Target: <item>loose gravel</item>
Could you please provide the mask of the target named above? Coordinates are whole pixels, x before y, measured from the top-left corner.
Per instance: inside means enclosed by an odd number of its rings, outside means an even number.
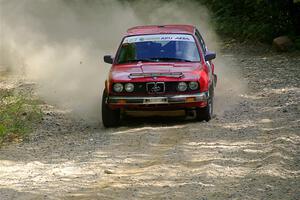
[[[271,50],[269,46],[244,44],[228,43],[221,52],[236,63],[241,72],[243,78],[248,84],[246,93],[239,94],[239,101],[222,113],[217,111],[216,116],[209,123],[169,118],[128,118],[121,127],[114,129],[105,129],[98,125],[89,125],[84,121],[71,118],[67,112],[46,104],[44,108],[45,115],[38,129],[21,143],[7,145],[0,149],[0,199],[90,199],[185,199],[189,200],[232,199],[252,200],[269,199],[300,199],[300,108],[299,104],[300,90],[300,52],[279,54]]]

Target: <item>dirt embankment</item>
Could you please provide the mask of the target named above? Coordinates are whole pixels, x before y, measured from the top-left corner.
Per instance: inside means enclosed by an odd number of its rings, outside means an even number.
[[[38,130],[22,143],[6,146],[0,150],[0,199],[138,199],[255,199],[300,199],[300,159],[300,129],[299,125],[300,109],[299,105],[300,95],[300,57],[299,53],[289,54],[275,54],[267,46],[226,45],[221,54],[235,61],[248,83],[248,91],[241,96],[241,101],[222,114],[218,113],[214,119],[208,123],[202,123],[173,119],[163,122],[154,118],[140,119],[130,119],[120,128],[106,130],[97,126],[88,126],[83,121],[71,119],[65,112],[46,105],[44,119]]]

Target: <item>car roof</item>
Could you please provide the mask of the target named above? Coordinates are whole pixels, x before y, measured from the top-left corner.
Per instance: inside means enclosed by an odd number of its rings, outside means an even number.
[[[178,34],[194,34],[195,32],[195,26],[191,25],[150,25],[146,26],[139,26],[133,27],[127,30],[127,36],[135,35],[154,34],[162,34],[160,33],[169,34],[175,33]]]

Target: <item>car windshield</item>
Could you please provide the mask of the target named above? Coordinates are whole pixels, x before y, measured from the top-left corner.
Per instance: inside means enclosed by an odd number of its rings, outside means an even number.
[[[199,62],[200,60],[199,52],[194,39],[191,35],[185,34],[157,34],[155,35],[151,35],[129,36],[124,39],[118,54],[117,63],[122,64],[120,63],[140,62],[138,61],[147,62]]]

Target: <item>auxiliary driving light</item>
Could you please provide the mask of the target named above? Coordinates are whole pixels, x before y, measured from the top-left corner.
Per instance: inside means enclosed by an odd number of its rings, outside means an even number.
[[[187,97],[185,101],[187,103],[189,103],[196,102],[196,98],[194,97]]]
[[[189,84],[189,88],[192,90],[194,90],[198,89],[198,82],[190,82]]]
[[[119,93],[123,91],[123,85],[120,83],[116,83],[113,85],[113,89],[114,91]]]
[[[187,84],[185,82],[181,82],[179,83],[177,89],[178,87],[178,91],[183,92],[187,90]]]
[[[130,83],[126,83],[128,84],[125,84],[125,88],[126,92],[133,92],[134,90],[134,84]]]

